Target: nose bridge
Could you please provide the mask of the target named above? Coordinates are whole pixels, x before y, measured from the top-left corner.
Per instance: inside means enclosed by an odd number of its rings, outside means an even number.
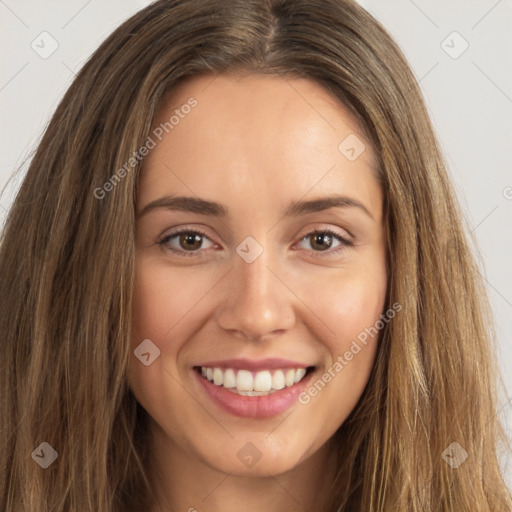
[[[240,286],[239,293],[250,300],[258,298],[267,301],[270,299],[269,294],[271,291],[272,282],[275,277],[270,270],[272,256],[267,244],[261,254],[257,255],[253,261],[245,260],[243,256],[239,256],[239,260],[235,260],[234,268],[237,281]]]
[[[259,339],[278,330],[289,329],[294,320],[293,309],[289,292],[276,276],[277,260],[267,235],[260,245],[253,237],[248,237],[237,246],[233,264],[233,270],[230,274],[227,297],[218,315],[219,324],[223,329],[242,332],[248,338]]]

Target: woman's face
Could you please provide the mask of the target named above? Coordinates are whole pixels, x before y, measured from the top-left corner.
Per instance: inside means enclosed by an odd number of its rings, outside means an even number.
[[[294,468],[326,444],[354,408],[367,383],[376,354],[378,336],[367,335],[384,311],[387,284],[385,234],[382,212],[383,196],[372,169],[375,154],[351,115],[319,85],[306,79],[286,80],[280,77],[219,75],[196,77],[175,88],[154,123],[149,152],[145,158],[137,200],[136,250],[137,256],[133,317],[133,352],[129,380],[134,394],[153,419],[163,450],[175,450],[205,465],[233,475],[277,474]],[[326,198],[338,198],[338,206],[322,201]]]

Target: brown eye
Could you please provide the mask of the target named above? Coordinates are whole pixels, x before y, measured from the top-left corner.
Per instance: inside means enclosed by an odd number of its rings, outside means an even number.
[[[179,235],[179,241],[180,247],[189,250],[195,250],[200,249],[201,244],[202,240],[202,236],[195,233],[184,233]]]
[[[329,229],[317,229],[302,238],[300,242],[309,241],[312,251],[318,253],[325,253],[326,256],[336,254],[341,251],[343,251],[346,247],[353,246],[353,241],[347,239],[335,232]],[[332,248],[334,246],[334,250],[328,250]],[[337,243],[337,245],[333,245],[333,243]]]
[[[331,235],[324,233],[318,234],[314,233],[316,234],[310,235],[312,242],[311,246],[315,249],[324,250],[330,248],[333,242],[333,238]]]
[[[200,256],[202,252],[201,249],[207,249],[213,245],[205,233],[201,232],[201,231],[189,229],[190,230],[184,230],[166,235],[157,243],[169,252],[183,256]],[[207,239],[211,245],[207,247],[202,246]],[[175,244],[170,244],[172,240]],[[173,241],[176,240],[177,244]]]

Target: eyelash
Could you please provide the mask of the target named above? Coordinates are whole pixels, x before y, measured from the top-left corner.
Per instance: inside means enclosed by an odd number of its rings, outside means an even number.
[[[188,257],[198,257],[197,255],[200,251],[185,251],[172,248],[166,245],[169,241],[177,236],[184,234],[195,234],[209,239],[208,235],[204,232],[198,229],[182,229],[182,230],[168,234],[161,238],[157,243],[167,251],[168,251],[179,256]],[[301,241],[316,234],[327,234],[333,237],[339,241],[340,245],[337,249],[324,251],[310,251],[321,257],[330,256],[335,255],[349,247],[353,246],[354,242],[343,237],[334,231],[328,228],[324,229],[319,229],[317,228],[310,232],[299,240]]]

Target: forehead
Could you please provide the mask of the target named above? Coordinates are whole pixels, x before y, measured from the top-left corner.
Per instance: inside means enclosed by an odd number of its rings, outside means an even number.
[[[161,105],[153,124],[152,130],[167,126],[156,146],[145,159],[141,181],[144,195],[155,195],[168,185],[167,191],[192,192],[204,196],[222,184],[226,192],[240,193],[245,185],[255,193],[270,194],[270,188],[289,192],[291,197],[302,196],[309,189],[319,193],[352,191],[359,195],[359,199],[375,203],[376,179],[376,164],[374,152],[360,125],[348,109],[319,84],[304,78],[286,79],[280,76],[232,75],[204,75],[185,80],[168,93]],[[192,108],[182,106],[192,104],[190,98],[196,103]]]
[[[319,83],[305,78],[293,78],[281,76],[229,73],[220,75],[205,74],[186,79],[179,83],[164,97],[154,121],[154,127],[164,123],[192,97],[197,101],[198,106],[193,109],[194,118],[200,117],[205,130],[210,127],[208,122],[212,116],[219,120],[215,128],[225,130],[229,127],[223,121],[229,120],[230,126],[243,124],[246,129],[267,126],[266,133],[273,138],[279,134],[277,142],[282,143],[286,136],[295,137],[298,144],[305,134],[304,127],[309,137],[316,133],[324,139],[328,132],[333,136],[341,139],[344,134],[355,134],[361,139],[365,139],[364,129],[349,109]],[[369,166],[375,166],[375,156],[371,147],[367,146],[367,150],[362,158]]]

